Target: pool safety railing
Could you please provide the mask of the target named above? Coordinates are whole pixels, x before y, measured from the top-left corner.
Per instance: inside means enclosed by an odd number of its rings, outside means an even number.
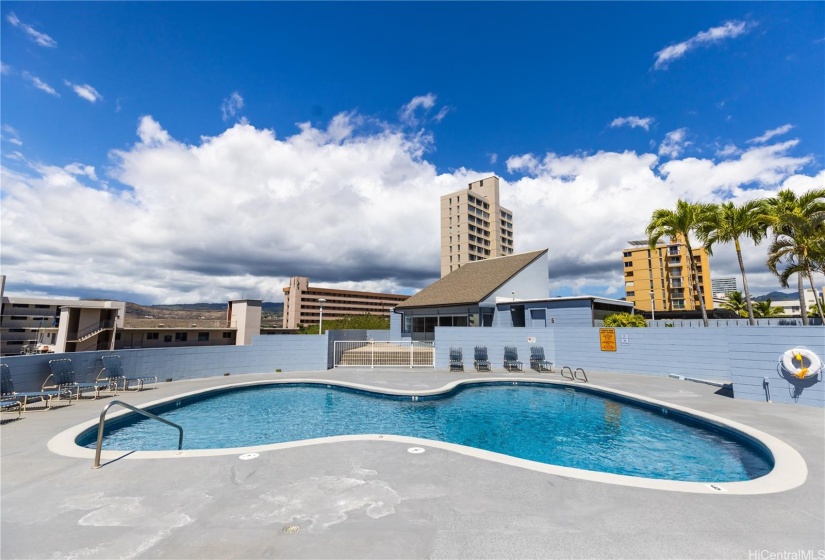
[[[367,367],[371,368],[380,367],[435,367],[434,358],[434,343],[418,341],[334,341],[334,367]]]
[[[177,424],[129,404],[118,400],[113,400],[108,403],[101,412],[98,428],[98,432],[93,469],[99,469],[101,466],[100,461],[105,421],[105,415],[112,406],[119,405],[129,409],[134,412],[177,428],[179,432],[178,450],[182,450],[183,434],[183,428]]]
[[[580,381],[588,384],[588,379],[585,372],[584,368],[577,368],[574,370],[569,366],[563,366],[561,369],[561,376],[572,381]],[[567,372],[567,375],[564,373]]]

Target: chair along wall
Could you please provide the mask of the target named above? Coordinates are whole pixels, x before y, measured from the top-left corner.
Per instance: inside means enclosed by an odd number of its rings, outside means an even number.
[[[555,348],[554,337],[557,329],[512,328],[494,327],[489,328],[471,327],[435,327],[435,368],[449,368],[449,350],[452,345],[462,349],[465,371],[473,370],[474,346],[486,346],[492,371],[504,372],[503,362],[504,346],[509,345],[516,346],[519,360],[523,362],[525,370],[529,370],[530,346],[543,346],[547,361],[555,362]],[[531,342],[531,337],[536,342]]]
[[[157,375],[162,383],[169,378],[174,380],[234,374],[274,372],[279,369],[283,372],[298,371],[326,371],[331,355],[327,350],[333,346],[328,341],[328,332],[323,335],[303,335],[255,336],[251,346],[182,347],[178,348],[122,350],[114,352],[122,357],[124,371],[128,376]],[[9,364],[16,391],[39,390],[49,374],[48,361],[59,358],[71,358],[78,380],[93,380],[101,368],[100,356],[113,353],[108,351],[4,357],[1,362]],[[365,331],[358,331],[363,338]]]

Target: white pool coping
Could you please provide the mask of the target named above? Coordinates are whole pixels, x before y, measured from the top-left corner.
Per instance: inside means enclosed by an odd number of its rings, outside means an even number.
[[[257,385],[306,384],[336,386],[395,396],[431,396],[446,393],[463,384],[503,383],[514,384],[523,383],[582,388],[617,396],[690,415],[702,420],[737,431],[759,442],[773,455],[774,468],[767,475],[749,481],[712,483],[677,481],[637,477],[565,467],[517,458],[507,455],[456,444],[414,437],[379,434],[337,436],[255,446],[213,449],[146,451],[102,450],[101,463],[119,459],[137,460],[158,459],[184,459],[268,452],[305,446],[357,441],[387,441],[404,443],[426,448],[436,448],[480,459],[553,475],[630,487],[692,493],[742,495],[768,494],[786,491],[801,486],[807,478],[808,468],[802,456],[791,446],[771,435],[734,421],[663,401],[597,385],[522,377],[502,377],[468,378],[448,383],[439,388],[426,390],[400,390],[335,380],[300,378],[234,383],[184,393],[142,404],[143,409],[194,395]],[[98,417],[60,432],[48,442],[48,450],[64,456],[94,460],[95,450],[79,446],[74,442],[81,433],[98,425]],[[127,408],[108,415],[107,419],[132,413]]]

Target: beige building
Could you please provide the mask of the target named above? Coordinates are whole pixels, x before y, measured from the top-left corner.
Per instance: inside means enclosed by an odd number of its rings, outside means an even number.
[[[514,254],[513,227],[513,217],[511,211],[501,206],[499,202],[499,177],[492,176],[469,184],[468,189],[441,196],[441,276],[443,277],[467,263],[490,258]]]
[[[24,354],[76,352],[141,348],[168,348],[186,346],[250,345],[253,337],[261,333],[262,302],[258,300],[235,300],[228,302],[225,320],[215,321],[210,326],[191,324],[168,324],[158,321],[146,326],[129,326],[125,324],[127,302],[113,301],[4,296],[5,276],[0,276],[0,355],[5,356]]]
[[[308,277],[291,277],[289,286],[284,288],[283,328],[294,329],[301,325],[319,324],[321,309],[323,304],[323,316],[325,320],[341,319],[347,316],[367,314],[386,317],[390,317],[390,310],[410,296],[405,295],[355,291],[308,286]]]
[[[672,311],[695,310],[700,309],[698,297],[693,288],[692,273],[685,244],[677,239],[671,239],[668,243],[660,242],[654,250],[650,248],[647,241],[630,241],[630,247],[623,250],[623,257],[626,300],[634,303],[636,309],[649,312],[653,301],[655,311]],[[707,253],[702,247],[693,250],[692,258],[696,264],[700,288],[703,294],[706,309],[713,309],[713,304],[710,271]]]

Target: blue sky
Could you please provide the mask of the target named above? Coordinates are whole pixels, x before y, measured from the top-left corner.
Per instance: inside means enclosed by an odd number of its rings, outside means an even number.
[[[288,276],[304,275],[327,286],[411,293],[438,278],[438,196],[494,173],[503,179],[503,204],[513,209],[517,251],[550,248],[551,294],[623,295],[621,248],[640,236],[653,209],[675,205],[677,197],[706,202],[767,196],[784,187],[801,191],[822,186],[825,140],[825,4],[819,2],[585,3],[3,3],[1,11],[2,261],[8,293],[115,297],[144,303],[218,301],[241,295],[279,301]],[[764,267],[765,245],[749,249],[746,258],[757,291],[779,289]],[[711,263],[713,277],[738,273],[731,247],[719,247]]]

